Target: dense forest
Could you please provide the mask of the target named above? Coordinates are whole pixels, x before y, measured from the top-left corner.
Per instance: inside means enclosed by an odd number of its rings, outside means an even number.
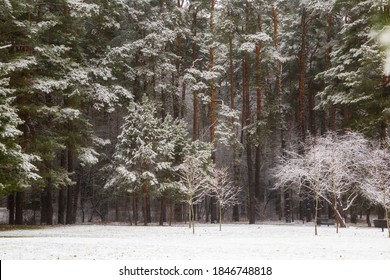
[[[390,19],[390,1],[371,0],[95,0],[0,0],[0,198],[9,211],[9,224],[70,224],[84,222],[111,221],[161,225],[195,220],[213,223],[220,220],[254,223],[261,220],[310,221],[318,216],[335,217],[342,226],[348,220],[355,222],[364,215],[370,225],[370,214],[385,216],[390,205],[390,166],[387,129],[390,110],[390,71],[386,61],[388,38],[382,38]],[[374,198],[378,192],[384,195]]]

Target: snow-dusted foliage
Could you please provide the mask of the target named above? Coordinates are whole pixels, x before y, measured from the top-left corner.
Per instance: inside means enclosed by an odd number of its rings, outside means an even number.
[[[185,124],[179,120],[175,120],[169,115],[163,120],[157,117],[157,106],[144,95],[141,105],[133,102],[128,109],[128,114],[123,125],[121,134],[118,138],[118,142],[115,155],[115,174],[107,184],[107,186],[120,186],[130,192],[137,191],[145,184],[149,187],[153,187],[153,190],[166,194],[170,192],[175,192],[178,186],[173,176],[183,156],[187,146],[187,134]]]
[[[371,156],[369,141],[360,134],[351,132],[342,135],[338,135],[334,133],[329,133],[322,137],[310,138],[305,145],[303,153],[288,152],[286,157],[282,158],[280,163],[274,170],[273,175],[275,179],[275,188],[281,188],[286,187],[295,189],[300,193],[313,196],[317,199],[320,198],[328,202],[332,207],[338,220],[342,226],[345,226],[342,213],[351,207],[363,187],[362,183],[367,170],[367,165],[368,161]]]
[[[141,104],[133,103],[128,107],[128,114],[125,119],[121,134],[118,138],[118,143],[116,148],[115,159],[117,163],[117,175],[120,175],[119,179],[125,174],[125,181],[135,179],[134,186],[128,185],[125,187],[134,189],[141,187],[144,183],[148,186],[157,186],[157,180],[155,172],[158,164],[158,153],[161,130],[159,121],[156,115],[156,107],[145,95]]]
[[[229,106],[222,105],[218,114],[218,123],[216,124],[215,131],[216,139],[222,144],[228,147],[239,149],[241,148],[241,144],[237,138],[237,134],[241,126],[239,119],[239,112],[228,107]]]
[[[37,157],[23,152],[21,146],[16,143],[17,139],[22,133],[17,127],[22,123],[12,103],[14,99],[10,96],[12,92],[8,86],[8,79],[5,79],[0,76],[0,160],[1,164],[0,177],[0,196],[15,191],[21,191],[30,186],[31,182],[40,178],[37,172],[37,168],[33,163],[40,159]]]
[[[382,92],[384,63],[386,54],[383,49],[373,35],[373,28],[372,15],[379,11],[383,2],[378,0],[360,1],[334,1],[332,11],[337,11],[344,15],[340,22],[341,28],[332,43],[332,50],[330,54],[330,67],[323,72],[317,75],[317,78],[325,82],[325,89],[318,94],[320,101],[318,108],[328,108],[333,105],[340,106],[348,106],[360,109],[353,111],[357,121],[353,125],[361,130],[363,129],[368,130],[367,125],[369,124],[370,133],[378,133],[381,121],[389,105],[386,99],[383,99]],[[373,107],[381,109],[372,110]]]
[[[67,3],[69,7],[71,15],[75,17],[90,17],[95,14],[99,13],[99,5],[95,4],[91,4],[87,1],[81,0],[66,0]]]

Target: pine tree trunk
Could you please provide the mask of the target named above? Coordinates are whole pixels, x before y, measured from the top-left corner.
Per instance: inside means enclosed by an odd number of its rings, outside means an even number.
[[[230,106],[232,110],[235,110],[235,98],[234,83],[235,85],[234,77],[234,73],[233,52],[233,36],[231,33],[229,36],[229,53],[230,75]],[[239,184],[239,165],[238,161],[239,161],[237,149],[236,147],[233,147],[232,159],[233,163],[233,180],[234,184],[238,186]],[[240,221],[239,220],[239,206],[238,204],[233,206],[232,220],[236,222]]]
[[[58,209],[58,224],[65,224],[66,200],[66,187],[61,187],[59,190]]]
[[[255,223],[255,192],[253,170],[252,147],[248,136],[247,134],[246,145],[246,154],[247,164],[248,186],[248,199],[249,203],[248,216],[250,225]],[[245,114],[245,122],[246,126],[250,125],[250,107],[249,84],[249,80],[248,58],[246,53],[244,56],[244,74],[245,72],[244,78]]]
[[[62,187],[59,189],[58,210],[58,224],[65,224],[66,203],[66,187]],[[67,156],[66,152],[62,152],[61,155],[60,163],[62,168],[65,170],[67,170]]]
[[[120,213],[119,209],[120,199],[120,195],[118,194],[118,190],[116,190],[115,193],[116,193],[115,198],[115,219],[114,217],[115,222],[119,222],[120,220]]]
[[[366,218],[367,226],[370,227],[372,226],[370,219],[371,209],[371,207],[369,207],[366,211]]]
[[[277,95],[279,115],[281,122],[280,133],[281,151],[284,155],[286,146],[285,141],[285,135],[284,137],[285,132],[283,126],[284,115],[282,107],[283,96],[282,95],[283,91],[282,78],[282,63],[278,58],[275,63],[276,71],[276,81]],[[291,222],[290,190],[287,188],[281,191],[280,196],[279,218],[281,219],[284,213],[285,219],[287,223]],[[273,36],[274,46],[277,51],[279,51],[279,25],[278,12],[276,6],[272,6],[273,24]],[[284,212],[283,209],[283,201],[284,203]]]
[[[44,191],[43,190],[40,194],[41,207],[40,210],[40,224],[45,224],[47,220],[47,201],[46,203],[47,197],[46,199],[47,193]]]
[[[193,96],[193,125],[192,140],[194,141],[198,139],[198,106],[197,95],[194,91]],[[197,57],[197,49],[195,41],[194,43],[193,41],[192,46],[193,64],[195,68],[195,64]],[[195,38],[196,35],[197,13],[196,11],[195,11],[194,10],[193,17],[193,25],[194,30],[193,34]]]
[[[315,97],[316,93],[314,91],[311,83],[309,83],[309,106],[309,119],[308,117],[309,127],[311,135],[316,135],[316,121],[315,123],[316,118],[315,109],[314,110],[315,104]]]
[[[144,183],[143,186],[143,208],[143,214],[144,224],[145,226],[149,224],[151,219],[150,214],[150,199],[149,194],[148,187],[146,183]]]
[[[215,140],[215,125],[216,121],[215,112],[216,107],[215,88],[214,80],[212,78],[210,81],[210,141],[214,146]],[[216,201],[214,197],[210,197],[210,220],[213,224],[213,222],[217,221],[218,217],[217,212]],[[211,3],[210,26],[210,32],[212,35],[214,28],[214,21],[213,23],[214,14],[215,0],[212,0]],[[214,63],[214,52],[213,47],[209,47],[209,71],[213,71]],[[215,163],[216,159],[215,146],[212,152],[211,158],[212,156],[212,162]]]
[[[169,211],[170,209],[169,214],[169,226],[173,225],[172,224],[174,208],[174,203],[170,201],[169,204]]]
[[[160,214],[159,225],[161,225],[162,226],[166,220],[166,207],[167,209],[166,202],[166,195],[164,194],[162,194],[160,204]]]
[[[260,43],[257,42],[255,52],[256,57],[255,61],[256,73],[256,101],[257,106],[256,111],[257,122],[260,123],[262,115],[262,95],[261,74],[260,61],[261,47],[262,47]],[[254,174],[255,178],[254,177],[255,183],[255,195],[257,199],[261,199],[262,193],[260,183],[260,178],[261,156],[261,130],[259,124],[256,131],[257,139],[257,145],[255,151],[255,170]],[[261,17],[262,16],[258,15],[258,31],[262,33],[262,22]]]
[[[9,211],[9,217],[8,221],[9,225],[14,225],[15,223],[15,193],[13,193],[8,195],[7,203],[7,207]]]
[[[303,8],[302,12],[301,21],[301,46],[299,60],[299,69],[300,73],[299,82],[299,96],[298,121],[300,129],[301,140],[304,141],[306,134],[306,113],[305,115],[306,107],[305,83],[306,77],[306,44],[307,44],[306,40],[307,36],[306,23],[306,8]]]
[[[147,195],[147,199],[146,203],[147,201],[146,208],[147,218],[147,222],[150,223],[152,222],[151,213],[151,200],[149,191],[148,191]]]
[[[325,70],[329,70],[331,66],[331,60],[330,55],[332,51],[331,41],[333,36],[332,29],[333,25],[333,21],[332,14],[329,14],[327,18],[328,27],[327,34],[327,43],[328,47],[326,48],[325,55]],[[331,105],[329,112],[330,118],[330,122],[329,126],[331,131],[335,131],[335,127],[336,109],[335,105]]]
[[[133,216],[134,224],[137,225],[138,223],[138,212],[137,197],[135,193],[132,196],[132,206]]]
[[[73,207],[74,191],[74,187],[73,185],[69,185],[67,191],[67,200],[66,219],[66,224],[73,224],[74,219],[73,218]],[[73,152],[69,147],[68,149],[68,171],[69,173],[73,173],[74,169],[73,160]]]
[[[210,222],[212,223],[216,223],[218,220],[218,211],[217,202],[215,198],[214,197],[210,197]]]
[[[15,212],[15,224],[18,225],[22,225],[23,223],[23,212],[24,196],[24,192],[17,192],[16,195]]]
[[[81,170],[79,170],[79,174],[76,185],[75,184],[74,192],[73,207],[72,211],[72,215],[73,223],[76,223],[77,219],[77,211],[79,203],[80,192],[81,176]]]
[[[53,197],[52,193],[53,191],[52,182],[52,178],[49,177],[47,180],[46,195],[45,204],[46,202],[46,224],[49,225],[53,225],[53,202],[52,204]]]
[[[255,193],[254,178],[253,169],[252,148],[252,144],[250,141],[248,134],[246,134],[246,154],[247,164],[248,186],[248,218],[250,224],[254,224],[256,216],[255,205]],[[250,97],[249,78],[249,69],[248,54],[246,53],[244,54],[243,69],[243,112],[245,126],[249,126],[251,123]],[[247,35],[249,32],[249,3],[247,0],[245,15],[246,13],[245,26],[245,31]]]
[[[215,87],[213,79],[211,79],[210,82],[210,140],[212,144],[214,144],[215,130],[215,108],[216,104],[215,95]],[[214,63],[214,58],[213,47],[209,47],[209,71],[213,71]],[[214,0],[212,0],[211,3],[210,27],[210,32],[212,35],[213,31],[213,26],[214,8],[214,4],[215,6]],[[215,150],[213,149],[212,156],[212,160],[214,164],[215,162]]]

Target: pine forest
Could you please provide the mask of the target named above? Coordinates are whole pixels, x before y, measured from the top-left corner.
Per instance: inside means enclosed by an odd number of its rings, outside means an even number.
[[[167,225],[188,223],[195,230],[194,223],[255,223],[263,221],[279,221],[284,223],[334,221],[338,227],[360,222],[370,227],[373,219],[389,219],[390,201],[390,136],[388,131],[390,116],[390,1],[384,0],[40,0],[0,0],[0,207],[7,210],[7,218],[0,222],[15,225],[44,225],[121,222],[131,225]]]

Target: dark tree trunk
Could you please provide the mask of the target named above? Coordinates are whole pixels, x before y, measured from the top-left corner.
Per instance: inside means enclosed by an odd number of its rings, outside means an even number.
[[[23,212],[24,196],[24,192],[17,192],[16,195],[15,216],[15,224],[18,225],[22,225],[23,223]]]
[[[134,224],[137,225],[138,223],[138,211],[137,196],[138,195],[134,194],[132,196],[132,206],[133,216]]]
[[[211,197],[210,200],[210,222],[213,223],[217,223],[218,219],[218,212],[216,200],[214,197]]]
[[[59,190],[58,209],[58,224],[65,224],[65,220],[66,204],[66,197],[67,193],[66,191],[66,187],[61,187]]]
[[[309,87],[309,119],[308,117],[309,127],[311,135],[316,135],[316,129],[317,131],[316,124],[316,120],[315,105],[315,96],[316,94],[312,88],[312,84],[310,83],[308,87]]]
[[[52,179],[50,178],[47,179],[46,196],[45,200],[46,206],[46,224],[49,225],[53,225],[53,206],[52,199],[53,201],[52,188]]]
[[[256,203],[255,196],[255,191],[253,179],[253,170],[252,149],[249,143],[246,147],[247,155],[248,175],[248,187],[249,203],[248,216],[250,225],[255,223],[256,216],[255,201]]]
[[[232,219],[234,222],[238,222],[240,219],[239,205],[234,205],[233,208]]]
[[[198,106],[197,95],[194,91],[193,96],[193,127],[192,138],[194,141],[198,139]],[[192,43],[192,49],[193,61],[194,67],[197,57],[197,47],[195,42]],[[196,10],[195,12],[194,10],[193,17],[193,30],[194,28],[193,34],[195,38],[196,35],[197,15],[197,14]]]
[[[152,222],[151,221],[150,198],[149,192],[148,185],[144,183],[143,186],[143,203],[142,207],[143,211],[143,217],[145,227],[148,223]]]
[[[79,201],[80,194],[81,176],[81,169],[79,172],[79,177],[75,186],[74,191],[73,207],[72,211],[72,215],[73,223],[76,223],[77,217],[77,212]]]
[[[120,213],[119,209],[120,197],[118,193],[116,191],[115,202],[115,222],[119,222],[120,220]]]
[[[305,207],[305,212],[306,222],[311,222],[312,220],[312,201],[309,199],[305,199],[304,203]]]
[[[263,192],[260,183],[260,176],[261,158],[261,149],[258,145],[255,149],[255,166],[254,177],[255,191],[255,195],[256,199],[260,201],[262,196],[263,196]]]
[[[247,134],[246,141],[246,154],[247,164],[248,186],[248,218],[250,224],[254,224],[256,215],[255,210],[255,192],[254,179],[253,168],[252,149],[252,145]],[[244,86],[243,93],[244,95],[245,123],[246,126],[250,125],[250,107],[249,84],[249,75],[248,58],[246,54],[244,56]]]
[[[166,220],[166,208],[167,210],[166,201],[167,201],[166,196],[164,193],[161,197],[160,204],[160,214],[159,225],[161,225],[162,226]]]
[[[177,222],[182,222],[186,220],[184,219],[183,218],[183,214],[184,216],[183,212],[182,203],[175,203],[174,207],[173,205],[174,211],[174,220]]]
[[[15,223],[15,194],[13,193],[9,195],[8,196],[8,201],[7,201],[9,213],[9,223],[10,225],[14,225]]]
[[[210,140],[213,146],[215,142],[215,138],[216,108],[216,97],[214,80],[212,78],[210,81]],[[218,220],[218,217],[216,204],[216,200],[213,196],[210,199],[210,222],[213,223]],[[215,0],[211,0],[211,5],[210,24],[209,22],[210,30],[211,35],[214,29],[214,16]],[[213,71],[214,63],[214,52],[213,47],[209,47],[209,71]],[[213,149],[212,154],[212,160],[215,164],[216,158],[215,149]]]
[[[329,70],[331,66],[331,59],[330,55],[332,50],[332,45],[331,43],[333,35],[332,29],[333,25],[333,21],[332,14],[329,14],[327,20],[328,25],[327,36],[327,43],[328,47],[326,48],[325,55],[325,70]],[[330,130],[335,131],[336,127],[335,128],[336,111],[336,107],[332,104],[329,110],[330,122],[329,126]],[[327,124],[327,121],[324,122]],[[324,115],[326,116],[326,112]]]
[[[41,204],[40,215],[40,224],[46,224],[47,218],[47,204],[46,199],[47,201],[47,194],[45,189],[40,195]]]
[[[234,151],[233,154],[233,179],[236,186],[238,186],[240,185],[239,178],[240,174],[239,157],[237,151]],[[239,206],[238,204],[233,206],[232,220],[236,222],[238,222],[240,219],[240,213]]]
[[[257,43],[255,51],[256,59],[255,65],[256,69],[256,102],[257,106],[256,111],[257,122],[260,123],[262,118],[262,100],[263,96],[262,91],[262,85],[261,83],[262,79],[260,63],[261,61],[261,55],[262,47],[260,43]],[[261,156],[261,130],[259,124],[256,132],[257,140],[257,145],[255,151],[255,169],[254,174],[255,194],[257,199],[260,200],[263,194],[262,189],[260,185],[260,178]],[[258,15],[258,31],[262,33],[262,20],[260,15]]]
[[[234,82],[235,84],[234,75],[234,65],[233,54],[234,56],[233,49],[233,34],[229,34],[229,54],[230,86],[230,106],[233,111],[235,108],[235,97]],[[239,161],[238,148],[233,147],[233,153],[232,157],[233,165],[233,181],[236,186],[240,185],[239,178]],[[239,206],[238,204],[233,206],[232,220],[236,222],[238,222],[240,217],[239,210]],[[229,10],[229,14],[230,16],[230,12]]]
[[[300,128],[300,135],[303,142],[304,142],[306,134],[306,95],[305,91],[306,73],[306,46],[307,42],[306,41],[307,37],[306,16],[306,10],[307,9],[303,8],[301,19],[301,46],[299,60],[299,64],[300,68],[299,69],[300,73],[299,82],[299,96],[298,121]]]
[[[147,218],[147,222],[150,223],[152,222],[151,213],[151,201],[149,191],[147,194],[146,208]]]
[[[370,206],[366,211],[366,220],[368,227],[371,227],[372,225],[370,220],[370,216],[372,208]]]
[[[351,223],[357,224],[358,220],[358,212],[355,206],[352,206],[350,210],[351,219]]]
[[[58,224],[65,224],[66,203],[66,193],[67,195],[66,187],[62,187],[59,189],[58,202]],[[67,170],[67,156],[66,152],[62,152],[60,161],[61,167],[65,170]]]
[[[74,190],[74,186],[68,186],[67,193],[67,203],[66,220],[66,224],[72,224],[74,223],[73,214],[73,204]]]
[[[291,223],[292,220],[291,215],[291,203],[290,190],[291,189],[287,188],[284,191],[285,214],[285,219],[286,223]]]
[[[73,207],[74,191],[74,187],[73,185],[69,185],[67,191],[67,200],[66,219],[66,224],[72,224],[74,223],[73,212]],[[69,150],[68,148],[68,172],[71,173],[74,171],[73,158],[73,153],[70,148]]]

